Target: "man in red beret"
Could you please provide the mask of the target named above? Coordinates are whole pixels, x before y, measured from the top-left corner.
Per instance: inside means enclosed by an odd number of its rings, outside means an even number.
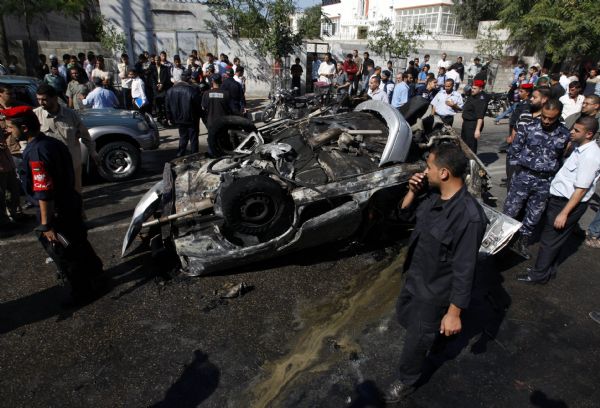
[[[18,140],[27,140],[27,146],[23,153],[23,163],[25,176],[23,180],[23,188],[38,208],[38,216],[39,226],[34,230],[48,255],[54,260],[60,274],[66,278],[71,285],[73,299],[77,305],[88,302],[100,294],[103,284],[103,266],[101,261],[87,239],[87,232],[82,219],[82,198],[74,188],[75,179],[71,156],[68,149],[63,143],[40,132],[40,122],[30,106],[19,106],[0,111],[0,118],[5,121],[6,130]]]
[[[479,79],[474,81],[471,90],[471,95],[464,104],[462,115],[463,122],[461,132],[461,137],[464,141],[474,153],[477,153],[477,143],[481,136],[481,132],[483,128],[485,115],[489,101],[489,97],[483,90],[485,86],[485,81]]]

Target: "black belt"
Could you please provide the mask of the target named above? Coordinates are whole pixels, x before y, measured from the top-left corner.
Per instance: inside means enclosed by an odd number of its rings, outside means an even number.
[[[553,177],[555,173],[551,172],[544,172],[536,171],[526,167],[519,165],[517,165],[517,170],[525,171],[539,177],[544,178],[551,178]]]
[[[568,202],[569,200],[568,198],[556,196],[555,195],[551,195],[550,198],[551,199],[563,202]]]

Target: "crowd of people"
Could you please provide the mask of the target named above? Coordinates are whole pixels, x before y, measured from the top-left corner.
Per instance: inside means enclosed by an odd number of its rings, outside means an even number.
[[[215,131],[223,115],[242,115],[246,112],[244,70],[239,60],[207,53],[205,62],[193,50],[184,65],[177,55],[170,62],[165,51],[156,56],[141,53],[134,65],[124,53],[116,69],[122,90],[118,97],[110,90],[112,75],[99,55],[64,56],[62,66],[52,54],[48,65],[41,57],[38,74],[44,83],[36,90],[39,107],[20,106],[11,99],[11,88],[0,86],[0,112],[7,137],[0,150],[0,217],[19,219],[20,203],[16,169],[18,160],[23,161],[21,177],[26,194],[37,202],[39,226],[35,229],[41,244],[70,282],[76,299],[87,300],[103,287],[102,263],[87,240],[81,193],[80,138],[97,161],[94,144],[78,115],[77,110],[119,105],[155,114],[162,120],[178,127],[180,140],[177,156],[184,156],[190,143],[192,153],[198,153],[199,122],[203,121],[208,130],[208,157],[219,156]],[[599,71],[593,66],[584,79],[566,72],[552,73],[534,66],[527,69],[520,60],[513,72],[512,97],[506,150],[507,194],[503,212],[523,223],[514,247],[528,259],[528,246],[536,231],[541,231],[540,246],[534,266],[517,276],[519,283],[544,284],[556,276],[560,252],[587,207],[600,176],[600,148],[596,142],[600,127]],[[451,336],[462,331],[461,312],[469,306],[478,253],[488,220],[480,204],[470,195],[464,182],[469,163],[461,147],[449,143],[432,147],[424,172],[413,175],[408,182],[408,191],[398,206],[399,218],[417,222],[409,242],[405,266],[407,277],[398,302],[398,319],[408,329],[400,362],[400,377],[387,389],[386,402],[397,402],[413,391],[422,374],[425,357],[440,335]],[[466,68],[460,56],[452,63],[444,52],[434,66],[428,55],[410,60],[404,70],[395,69],[391,60],[383,70],[364,52],[361,58],[356,49],[339,62],[327,53],[322,62],[313,55],[311,79],[344,94],[366,96],[400,110],[415,96],[430,103],[430,114],[451,127],[457,114],[462,114],[461,138],[476,154],[489,98],[485,92],[487,74],[478,57]],[[586,245],[600,249],[600,211],[589,227]],[[298,58],[290,69],[293,87],[298,89],[303,71]],[[458,88],[465,83],[471,87],[466,102]],[[6,194],[11,195],[7,208]],[[23,152],[21,142],[27,143]]]

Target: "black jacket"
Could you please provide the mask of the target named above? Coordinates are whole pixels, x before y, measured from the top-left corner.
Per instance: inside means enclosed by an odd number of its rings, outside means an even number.
[[[481,206],[463,186],[453,197],[446,201],[441,201],[439,193],[431,192],[418,205],[415,212],[414,206],[401,212],[401,217],[407,219],[416,215],[416,225],[409,241],[409,248],[405,263],[406,278],[405,289],[418,301],[432,305],[447,306],[451,303],[462,309],[467,308],[470,302],[471,294],[479,248],[483,238],[488,220]]]
[[[165,101],[167,118],[174,124],[180,126],[198,124],[201,111],[201,96],[198,88],[185,82],[179,82],[167,91]]]
[[[245,107],[246,103],[243,88],[241,84],[236,81],[232,78],[228,78],[223,81],[220,89],[226,91],[229,95],[229,105],[230,109],[233,114],[240,114]]]

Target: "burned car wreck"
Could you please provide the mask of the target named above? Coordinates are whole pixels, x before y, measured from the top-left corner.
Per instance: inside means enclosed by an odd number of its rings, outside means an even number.
[[[403,115],[389,105],[378,101],[369,101],[359,104],[353,112],[272,123],[248,134],[232,154],[216,159],[205,158],[200,154],[183,157],[166,164],[162,180],[143,196],[136,208],[122,248],[124,255],[138,234],[148,238],[153,249],[167,243],[173,247],[180,259],[182,272],[191,276],[198,276],[294,251],[350,238],[364,232],[374,208],[384,217],[393,214],[407,189],[407,183],[412,173],[425,170],[425,153],[435,143],[458,143],[470,159],[470,172],[466,178],[468,189],[479,199],[488,190],[490,181],[484,165],[464,144],[452,129],[439,124],[430,125],[426,131],[420,119],[429,104],[414,105]],[[480,251],[489,255],[498,252],[519,228],[519,223],[484,205],[485,210],[490,222]]]

